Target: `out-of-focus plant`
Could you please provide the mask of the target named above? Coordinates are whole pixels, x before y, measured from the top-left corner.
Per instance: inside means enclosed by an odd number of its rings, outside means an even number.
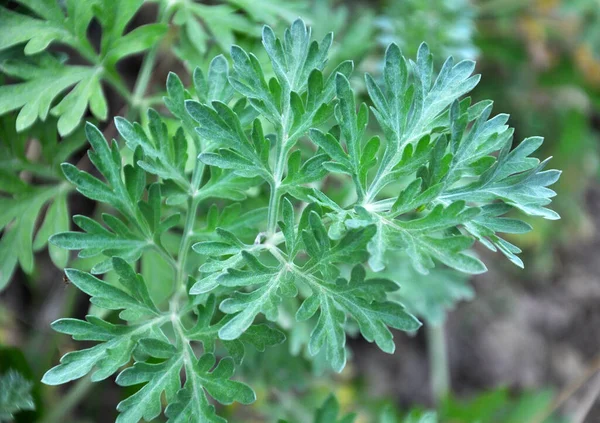
[[[68,230],[70,218],[67,198],[72,189],[60,171],[60,164],[67,159],[85,143],[82,131],[76,131],[60,140],[56,130],[56,121],[51,119],[43,124],[37,125],[26,133],[16,133],[14,115],[0,117],[0,196],[2,203],[0,214],[0,228],[4,229],[0,243],[0,290],[4,288],[10,279],[18,263],[26,273],[31,274],[35,270],[34,252],[46,246],[49,236],[57,231]],[[67,263],[69,253],[50,244],[49,253],[54,264],[62,269]],[[41,226],[36,226],[41,221]]]
[[[406,56],[413,56],[419,43],[423,41],[427,42],[433,52],[439,57],[453,56],[457,59],[475,59],[478,51],[473,41],[475,28],[475,20],[476,12],[469,0],[437,0],[431,1],[409,0],[386,0],[376,23],[379,30],[378,39],[379,43],[385,46],[392,42],[397,43]]]

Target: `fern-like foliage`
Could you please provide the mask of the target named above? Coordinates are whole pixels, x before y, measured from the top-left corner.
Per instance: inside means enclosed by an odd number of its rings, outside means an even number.
[[[156,21],[127,30],[130,23],[143,6],[144,0],[93,0],[82,2],[78,0],[17,0],[19,8],[11,9],[0,6],[0,25],[3,29],[3,35],[0,39],[0,73],[19,81],[0,87],[0,115],[13,111],[19,111],[15,127],[20,132],[30,127],[38,120],[45,121],[49,115],[55,116],[58,130],[62,137],[71,133],[78,127],[88,110],[99,121],[107,120],[109,113],[103,85],[110,84],[133,109],[142,109],[149,103],[144,91],[149,73],[131,91],[117,69],[118,62],[131,55],[146,51],[153,59],[160,42],[174,42],[173,51],[183,62],[202,63],[207,52],[214,44],[217,52],[226,50],[237,40],[239,33],[255,37],[260,22],[290,22],[304,7],[301,3],[272,0],[258,3],[239,0],[224,0],[216,4],[163,0],[154,0],[158,8]],[[88,35],[93,22],[100,23],[101,41],[98,50]],[[56,54],[52,46],[66,46],[85,60],[83,65],[66,54]],[[175,40],[166,40],[170,28]]]
[[[155,23],[141,26],[124,35],[127,24],[142,4],[143,0],[109,1],[92,1],[93,5],[75,0],[68,0],[62,8],[60,1],[19,1],[24,7],[23,13],[0,7],[0,25],[7,30],[0,43],[0,51],[12,48],[0,65],[0,70],[5,74],[25,81],[0,87],[0,114],[14,110],[20,110],[16,124],[17,131],[28,129],[38,118],[44,121],[50,112],[58,118],[57,125],[60,135],[67,135],[77,127],[88,107],[97,120],[105,120],[109,112],[101,83],[105,81],[111,84],[124,95],[128,95],[127,90],[116,70],[116,64],[125,57],[147,49],[159,40],[167,31],[165,23]],[[53,43],[60,43],[77,51],[89,63],[85,65],[73,65],[65,63],[66,57],[59,57],[49,52],[48,47]],[[95,17],[102,27],[102,43],[97,53],[87,35],[88,28]],[[61,93],[70,89],[69,93],[61,99]]]
[[[263,45],[269,57],[274,77],[267,79],[257,56],[237,46],[231,47],[232,70],[223,56],[215,57],[206,75],[196,69],[193,89],[186,90],[176,74],[169,75],[165,103],[177,124],[168,126],[159,114],[149,109],[145,126],[118,117],[114,123],[133,159],[126,165],[116,141],[109,143],[94,125],[86,125],[90,160],[98,171],[96,176],[65,163],[62,172],[81,194],[107,205],[112,212],[102,216],[102,223],[80,215],[73,218],[82,231],[58,233],[49,240],[55,245],[80,252],[81,257],[97,257],[91,273],[67,269],[68,278],[98,307],[119,312],[120,323],[89,315],[86,320],[62,319],[52,325],[77,340],[96,341],[95,346],[66,354],[59,365],[45,373],[44,383],[62,384],[92,372],[93,380],[102,380],[120,371],[116,383],[125,386],[144,384],[141,389],[118,405],[118,422],[150,421],[160,414],[163,394],[169,421],[222,421],[208,397],[221,404],[253,402],[255,395],[247,385],[231,378],[249,346],[260,350],[285,341],[284,329],[292,318],[311,329],[305,345],[311,356],[321,353],[332,368],[340,372],[347,362],[346,333],[352,324],[364,338],[390,354],[395,352],[391,329],[414,332],[421,323],[389,294],[402,284],[367,272],[367,266],[376,273],[386,268],[390,251],[401,250],[415,269],[424,274],[438,262],[465,273],[485,272],[485,265],[468,250],[476,240],[519,264],[518,249],[497,234],[528,231],[526,223],[504,216],[512,210],[552,219],[558,217],[546,207],[554,193],[548,188],[560,175],[529,155],[539,147],[541,139],[529,138],[511,151],[512,133],[505,114],[491,117],[491,101],[472,105],[469,98],[462,99],[477,83],[472,61],[454,64],[450,58],[435,75],[427,45],[421,46],[416,62],[406,60],[394,44],[387,49],[383,81],[365,77],[372,105],[359,107],[349,80],[353,62],[343,62],[324,74],[332,34],[314,42],[303,20],[296,20],[280,39],[269,26],[263,29]],[[173,293],[165,303],[153,298],[143,277],[135,272],[135,263],[149,250],[157,254],[172,268]],[[339,200],[334,187],[341,180],[354,186],[354,193]],[[369,114],[375,115],[383,139],[367,135]],[[212,203],[234,201],[238,210],[226,208],[220,216]],[[119,277],[113,285],[92,275],[112,271]]]

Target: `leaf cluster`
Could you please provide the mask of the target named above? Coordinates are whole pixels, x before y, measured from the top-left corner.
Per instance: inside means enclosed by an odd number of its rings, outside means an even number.
[[[513,149],[507,114],[491,116],[492,102],[472,103],[466,95],[478,82],[473,62],[447,60],[438,73],[434,73],[432,56],[424,43],[413,63],[393,43],[387,50],[382,80],[365,75],[370,105],[359,103],[349,80],[354,65],[347,60],[326,71],[331,34],[315,42],[303,20],[295,20],[279,39],[270,27],[264,27],[262,40],[273,76],[269,78],[257,56],[236,45],[231,48],[232,67],[223,56],[216,56],[206,74],[198,69],[193,72],[193,86],[187,90],[175,73],[168,76],[164,102],[172,117],[169,121],[150,108],[145,126],[118,117],[114,124],[129,153],[124,155],[115,139],[110,143],[92,123],[84,129],[92,149],[87,156],[97,171],[92,174],[67,163],[61,166],[66,179],[83,195],[108,206],[101,222],[80,215],[73,219],[82,230],[55,234],[49,242],[97,260],[90,273],[69,268],[66,275],[97,307],[118,312],[119,323],[90,314],[85,320],[60,319],[52,327],[79,340],[98,342],[92,347],[66,354],[44,377],[45,384],[62,384],[92,372],[92,380],[102,380],[120,371],[116,381],[121,386],[144,385],[118,405],[119,422],[150,421],[161,413],[161,397],[166,398],[168,421],[189,421],[191,415],[206,421],[222,421],[206,394],[221,404],[253,402],[255,395],[248,385],[231,378],[250,345],[260,351],[285,341],[284,329],[305,324],[309,334],[298,341],[312,358],[321,354],[332,369],[341,372],[347,361],[346,333],[355,332],[389,354],[395,349],[391,328],[414,333],[421,324],[410,310],[435,320],[452,301],[444,298],[422,308],[408,290],[409,311],[390,295],[404,283],[396,277],[394,254],[404,254],[415,271],[425,275],[439,263],[464,273],[481,273],[487,268],[470,250],[475,241],[521,265],[517,247],[499,235],[526,232],[531,227],[515,217],[516,212],[552,219],[559,217],[546,207],[555,193],[549,187],[560,175],[530,155],[541,145],[541,138],[528,138]],[[163,303],[152,297],[146,280],[134,270],[136,262],[149,250],[161,256],[172,272],[173,293]],[[335,184],[351,185],[355,190],[347,198],[335,199]],[[118,275],[115,283],[93,276],[109,272]],[[374,115],[379,136],[371,136],[370,115]],[[215,204],[229,204],[220,214]]]

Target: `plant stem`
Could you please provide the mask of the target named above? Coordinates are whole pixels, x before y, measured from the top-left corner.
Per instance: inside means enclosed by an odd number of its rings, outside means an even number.
[[[176,284],[184,284],[186,275],[185,272],[185,267],[190,246],[191,235],[193,234],[193,228],[195,221],[197,211],[200,201],[200,197],[195,197],[190,200],[190,206],[189,206],[184,226],[183,233],[178,254],[176,273]]]
[[[197,160],[196,164],[193,171],[191,184],[192,190],[191,196],[189,200],[189,205],[184,226],[182,237],[177,257],[175,281],[176,296],[179,291],[179,286],[184,285],[186,276],[185,269],[187,258],[189,252],[197,211],[202,198],[199,194],[199,189],[204,169],[204,165],[201,161]]]
[[[278,141],[276,145],[274,170],[273,175],[273,180],[270,185],[270,196],[268,209],[267,228],[267,234],[271,235],[275,234],[276,230],[279,210],[280,196],[279,188],[284,172],[288,150],[287,145],[289,137],[289,130],[287,121],[287,117],[290,110],[290,98],[289,93],[282,96],[286,100],[283,105],[281,116],[281,124],[279,132]]]
[[[444,323],[438,325],[430,324],[425,325],[426,332],[428,343],[428,351],[430,370],[430,381],[433,398],[436,404],[439,404],[442,400],[446,398],[450,391],[450,380],[446,339],[445,334]]]
[[[147,89],[150,79],[156,58],[158,50],[155,45],[145,56],[140,70],[139,76],[135,84],[132,96],[132,106],[135,108],[140,108],[142,101]]]
[[[270,235],[276,234],[275,233],[277,225],[278,215],[280,200],[280,194],[278,190],[277,182],[275,182],[270,185],[270,195],[268,207],[267,228],[267,233]]]
[[[364,203],[365,193],[364,189],[356,173],[355,172],[352,176],[353,181],[356,189],[357,198],[357,202],[358,204],[362,204]]]
[[[159,43],[155,43],[153,47],[147,52],[143,60],[134,88],[132,96],[132,106],[135,108],[139,108],[146,93],[148,85],[149,84],[158,51]],[[167,6],[161,6],[157,18],[157,23],[166,23],[170,17],[168,12],[170,8]]]
[[[275,163],[272,183],[270,185],[270,195],[268,208],[267,231],[268,235],[273,235],[276,231],[278,216],[280,199],[281,197],[279,190],[285,166],[286,150],[285,145],[287,141],[287,137],[285,129],[281,129],[280,141],[276,147],[276,159]]]
[[[122,81],[120,77],[116,72],[110,72],[106,69],[103,74],[105,78],[125,101],[128,105],[132,105],[132,99],[129,90]]]

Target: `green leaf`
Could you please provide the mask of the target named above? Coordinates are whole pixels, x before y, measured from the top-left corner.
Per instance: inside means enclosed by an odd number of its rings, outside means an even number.
[[[231,100],[234,94],[233,88],[229,82],[229,66],[227,61],[223,55],[217,55],[210,63],[206,79],[200,68],[196,68],[193,75],[195,91],[198,98],[203,104],[211,104],[216,101],[226,104]]]
[[[140,143],[149,142],[142,132],[134,132],[133,127],[123,121],[119,124],[122,130],[130,137],[131,147],[136,149],[134,156],[134,164],[122,166],[120,153],[116,143],[109,145],[98,129],[89,123],[86,127],[87,137],[94,150],[87,151],[91,162],[106,179],[106,183],[68,163],[63,163],[62,169],[67,179],[76,186],[77,190],[89,198],[109,204],[124,215],[125,220],[109,214],[103,214],[102,218],[108,229],[93,220],[83,216],[75,216],[74,221],[85,232],[62,232],[50,237],[50,244],[70,250],[81,250],[80,257],[91,257],[101,254],[109,257],[93,267],[92,273],[104,273],[112,268],[111,257],[116,256],[132,261],[138,260],[145,249],[155,249],[163,253],[161,235],[179,221],[178,214],[173,214],[163,219],[161,215],[161,189],[158,183],[151,184],[144,191],[146,175],[138,163],[146,164],[146,168],[157,162],[166,169],[176,172],[186,186],[190,183],[183,175],[183,163],[185,159],[185,148],[181,134],[174,136],[175,146],[166,139],[166,129],[162,123],[157,120],[152,130],[154,137],[162,142],[160,157],[172,159],[180,168],[176,170],[159,160],[143,161],[143,149],[152,150],[152,145],[141,146]],[[140,200],[147,191],[147,201]],[[123,128],[132,129],[129,133]]]
[[[59,141],[54,122],[35,125],[27,136],[17,133],[14,128],[15,116],[10,115],[0,119],[0,154],[2,158],[0,162],[0,194],[3,204],[0,214],[0,228],[5,228],[0,243],[0,255],[2,263],[0,270],[0,290],[7,284],[17,263],[25,272],[30,273],[35,270],[34,253],[43,249],[47,244],[48,239],[55,231],[64,231],[69,229],[68,195],[71,189],[61,177],[58,165],[60,161],[66,159],[81,146],[81,130]],[[57,267],[62,268],[67,264],[68,252],[53,245],[48,246],[50,258]],[[28,158],[25,152],[27,146],[35,144],[39,152],[35,158]],[[26,181],[30,176],[34,177],[35,184]]]
[[[329,366],[341,372],[347,361],[346,334],[359,334],[389,354],[395,349],[391,328],[414,333],[421,325],[413,313],[432,325],[440,322],[456,302],[473,294],[461,273],[481,273],[487,268],[470,250],[475,241],[521,265],[518,248],[499,235],[524,233],[531,228],[512,213],[557,218],[548,207],[559,174],[531,155],[541,146],[541,138],[530,137],[511,151],[513,130],[507,126],[508,115],[493,115],[490,100],[474,104],[465,96],[477,83],[473,62],[448,59],[437,73],[427,46],[421,45],[415,62],[405,59],[394,44],[387,49],[381,80],[365,77],[371,106],[358,105],[349,77],[354,65],[347,60],[325,73],[332,35],[315,42],[304,22],[298,19],[278,38],[269,26],[262,29],[266,56],[231,47],[232,70],[223,56],[216,56],[205,73],[195,68],[188,90],[176,74],[169,74],[164,102],[173,117],[164,119],[158,111],[149,110],[143,126],[118,117],[114,123],[125,143],[126,153],[89,123],[84,130],[93,149],[88,153],[95,170],[88,173],[64,162],[62,172],[81,194],[103,205],[100,220],[75,216],[81,232],[66,232],[66,183],[34,187],[18,177],[24,170],[52,183],[61,177],[55,170],[82,144],[71,140],[59,143],[52,137],[21,136],[0,124],[0,153],[9,152],[1,161],[0,181],[7,206],[0,211],[0,227],[4,231],[0,246],[0,284],[4,284],[18,261],[25,271],[33,271],[33,249],[42,248],[51,231],[52,259],[63,265],[67,255],[53,248],[80,250],[80,258],[94,258],[91,273],[111,272],[104,281],[81,270],[65,271],[75,286],[88,295],[95,309],[118,310],[119,324],[88,315],[87,320],[61,319],[53,324],[56,330],[96,344],[68,354],[42,379],[49,384],[65,383],[91,372],[93,380],[105,379],[133,361],[116,379],[121,386],[143,385],[119,404],[119,423],[157,419],[163,407],[169,422],[205,421],[224,422],[207,396],[222,404],[254,402],[255,395],[247,385],[231,380],[235,367],[252,360],[253,349],[263,352],[261,370],[275,368],[283,359],[264,350],[286,340],[278,325],[291,332],[291,352],[312,361],[316,370]],[[0,111],[21,109],[17,128],[47,117],[55,98],[75,84],[54,108],[60,133],[73,129],[89,107],[98,115],[107,114],[99,86],[106,81],[121,90],[114,64],[124,56],[145,50],[162,39],[165,26],[152,24],[123,32],[142,4],[141,0],[95,2],[88,14],[80,1],[66,0],[65,9],[22,0],[32,14],[30,35],[8,34],[38,52],[58,38],[37,33],[39,21],[66,28],[75,49],[91,66],[65,65],[47,52],[23,59],[8,52],[2,70],[26,81],[0,90],[22,100],[15,102],[0,95]],[[234,33],[254,29],[256,16],[279,15],[272,0],[259,4],[230,0],[231,5],[161,4],[171,27],[180,28],[177,54],[204,62],[207,36],[215,36],[218,49],[234,41]],[[352,422],[355,416],[338,417],[340,407],[330,398],[317,414],[315,422]],[[28,139],[40,140],[47,169],[27,160]],[[99,51],[88,49],[86,34],[92,18],[99,23],[102,37]],[[370,111],[375,115],[381,134],[365,138]],[[49,210],[33,242],[33,233],[40,210]],[[415,414],[412,421],[435,421],[435,415]],[[255,366],[245,365],[244,377],[252,378]],[[141,270],[146,280],[133,269],[143,255]],[[287,363],[294,373],[306,363]],[[250,47],[252,36],[243,39]]]
[[[157,417],[162,411],[161,399],[163,392],[168,403],[173,402],[180,387],[180,373],[183,362],[183,357],[174,354],[170,359],[158,364],[151,364],[138,361],[134,366],[124,370],[117,378],[117,384],[124,386],[130,386],[145,383],[143,387],[134,394],[119,403],[117,409],[120,413],[116,421],[117,423],[138,422],[142,419],[150,421]]]
[[[113,65],[120,60],[128,56],[148,49],[158,43],[167,31],[168,27],[164,24],[157,23],[139,26],[124,36],[118,39],[112,44],[108,53],[105,59],[109,65]]]
[[[102,133],[93,125],[89,123],[86,126],[86,136],[93,149],[87,152],[92,163],[105,178],[107,183],[102,182],[85,171],[79,171],[75,166],[65,163],[61,166],[67,179],[76,186],[77,190],[87,197],[99,201],[109,203],[124,214],[131,216],[135,216],[134,205],[140,198],[131,198],[121,174],[121,156],[116,143],[108,144]]]
[[[368,198],[372,198],[386,185],[385,176],[397,163],[405,146],[419,140],[438,126],[438,121],[456,99],[473,89],[479,81],[479,76],[471,76],[475,63],[471,61],[461,61],[455,65],[451,57],[446,61],[438,75],[433,82],[432,56],[426,44],[422,44],[419,50],[416,63],[411,63],[415,73],[409,78],[408,64],[397,45],[391,44],[385,52],[384,83],[380,88],[370,75],[366,75],[366,83],[369,95],[374,105],[372,110],[388,141],[381,164],[368,190]]]
[[[52,41],[56,40],[66,44],[73,44],[75,41],[72,33],[58,20],[51,19],[57,17],[64,18],[58,5],[53,5],[45,2],[44,6],[49,8],[44,12],[49,14],[49,16],[41,16],[49,19],[46,21],[18,13],[4,8],[0,8],[0,24],[7,31],[0,41],[0,50],[19,44],[26,42],[25,49],[25,53],[29,55],[38,53],[46,48]],[[36,12],[42,12],[44,8],[40,7]]]
[[[466,273],[481,273],[486,271],[485,265],[475,257],[464,252],[473,244],[473,240],[466,236],[458,234],[448,235],[447,231],[465,222],[469,221],[479,214],[479,208],[466,208],[464,202],[458,202],[446,207],[440,205],[436,206],[427,214],[419,219],[404,221],[397,219],[390,219],[359,209],[361,219],[353,219],[347,222],[351,227],[358,227],[375,222],[376,232],[368,247],[371,255],[370,263],[375,271],[383,270],[385,262],[384,255],[387,250],[402,250],[406,252],[416,270],[426,275],[430,268],[434,267],[433,258],[450,267]]]
[[[235,9],[226,4],[210,5],[198,3],[194,3],[189,5],[174,5],[175,8],[179,8],[176,13],[174,20],[177,25],[181,26],[180,32],[185,35],[185,40],[190,43],[196,53],[202,54],[206,53],[208,39],[214,40],[222,50],[226,50],[234,43],[236,38],[235,34],[240,32],[244,33],[253,34],[256,28],[254,24],[243,14],[237,13]]]
[[[520,234],[528,232],[532,229],[530,225],[520,220],[501,216],[510,212],[513,208],[505,204],[497,203],[482,207],[482,213],[470,222],[465,224],[465,229],[474,236],[485,246],[492,251],[499,251],[507,257],[512,262],[516,265],[522,268],[524,266],[522,260],[516,255],[522,251],[519,248],[504,239],[499,237],[496,233]]]
[[[166,322],[167,318],[159,318],[128,326],[112,324],[92,315],[86,317],[86,321],[75,319],[59,319],[52,324],[53,329],[59,332],[71,335],[75,340],[93,341],[102,342],[92,347],[68,353],[63,356],[60,364],[46,372],[42,379],[43,383],[50,385],[59,385],[83,377],[95,368],[96,369],[92,376],[92,381],[99,381],[107,378],[116,372],[130,361],[134,348],[140,339],[151,338],[166,341],[167,339],[161,331],[160,326]]]
[[[36,251],[46,245],[51,235],[60,232],[66,232],[69,228],[69,215],[67,201],[67,196],[65,192],[60,192],[54,199],[52,203],[48,208],[44,220],[35,237],[33,247]],[[67,265],[68,259],[68,252],[60,248],[53,244],[49,244],[48,248],[51,260],[58,268],[63,268]]]
[[[0,114],[20,109],[16,124],[17,131],[21,131],[30,127],[37,119],[46,120],[52,104],[62,92],[70,87],[75,86],[51,111],[53,115],[59,117],[58,128],[61,135],[65,136],[72,132],[81,120],[93,96],[99,96],[95,101],[105,102],[100,86],[99,78],[94,68],[86,66],[64,66],[59,61],[48,54],[43,54],[42,57],[22,60],[8,60],[0,63],[0,70],[9,75],[25,79],[25,82],[7,85],[0,87]],[[105,120],[106,114],[102,115],[99,108],[94,108],[98,113],[97,118]]]
[[[354,97],[354,93],[351,88],[348,79],[341,74],[336,74],[336,92],[339,102],[336,106],[336,119],[340,125],[341,131],[345,140],[349,158],[352,168],[352,173],[355,179],[356,188],[361,201],[362,199],[364,187],[359,177],[361,161],[362,145],[362,138],[368,122],[368,110],[366,104],[362,104],[357,115]]]
[[[104,215],[104,219],[110,223],[115,232],[110,231],[97,222],[84,216],[76,215],[73,220],[85,232],[62,232],[49,237],[50,244],[68,250],[80,250],[79,257],[92,257],[102,254],[108,257],[92,267],[92,273],[97,274],[105,273],[112,268],[111,256],[121,257],[131,261],[137,261],[144,250],[150,248],[147,242],[130,231],[123,222],[110,215]]]
[[[548,163],[548,159],[543,162],[527,157],[543,143],[540,136],[526,139],[517,147],[511,151],[512,138],[507,139],[498,157],[496,164],[480,176],[478,180],[464,187],[450,190],[442,196],[442,200],[462,200],[477,203],[489,202],[495,199],[499,199],[529,215],[542,217],[553,220],[559,219],[559,214],[545,207],[556,194],[548,186],[554,184],[560,176],[561,171],[553,170],[543,170]]]
[[[236,175],[251,178],[259,175],[266,180],[270,179],[271,172],[268,166],[267,160],[263,160],[261,153],[262,144],[257,145],[248,137],[236,112],[224,104],[217,101],[212,102],[212,108],[193,101],[186,101],[186,108],[189,114],[200,126],[195,129],[201,138],[208,142],[207,149],[212,149],[216,146],[225,147],[219,149],[216,154],[208,152],[200,154],[199,159],[205,164],[224,169],[233,169]],[[254,130],[262,134],[261,124],[257,121],[254,126]],[[259,136],[259,142],[263,141],[265,137]]]
[[[216,362],[213,354],[205,354],[198,360],[193,362],[187,369],[191,366],[192,372],[186,372],[188,378],[183,388],[178,392],[173,403],[165,410],[170,422],[186,422],[192,419],[200,419],[211,422],[227,422],[223,418],[216,416],[214,406],[209,404],[204,390],[217,401],[223,404],[230,404],[234,402],[239,402],[243,404],[249,404],[255,401],[256,397],[254,392],[246,385],[240,382],[229,380],[233,373],[234,367],[233,362],[230,358],[222,359],[214,369],[210,372]]]
[[[82,291],[91,296],[90,302],[102,308],[110,310],[117,310],[122,309],[120,316],[123,320],[136,321],[146,318],[150,318],[160,315],[159,311],[153,303],[148,294],[147,288],[141,276],[136,274],[131,267],[122,259],[115,257],[113,260],[113,267],[120,279],[120,283],[125,289],[125,291],[104,282],[88,273],[73,269],[66,269],[65,272],[70,281]]]
[[[389,327],[406,331],[416,331],[420,325],[419,321],[403,309],[402,305],[388,301],[371,301],[363,298],[366,291],[370,296],[370,290],[366,287],[373,281],[364,279],[364,271],[356,270],[349,281],[339,277],[335,282],[328,282],[315,276],[299,274],[299,278],[312,288],[312,295],[305,300],[297,311],[296,318],[301,321],[309,318],[320,309],[319,318],[311,334],[309,346],[309,352],[314,356],[325,346],[326,356],[335,371],[341,372],[346,363],[346,356],[345,345],[346,337],[344,329],[347,314],[357,322],[361,333],[368,342],[375,342],[385,352],[393,354],[395,347]]]
[[[189,182],[185,174],[185,166],[187,159],[187,146],[183,131],[179,130],[173,137],[169,136],[166,125],[155,110],[149,108],[148,119],[151,137],[149,137],[141,126],[136,123],[132,124],[124,118],[119,117],[115,118],[115,125],[120,134],[125,140],[129,148],[134,152],[139,146],[144,154],[144,158],[136,163],[147,172],[156,175],[163,179],[168,179],[172,180],[185,190],[189,190]]]
[[[239,201],[246,199],[250,189],[256,185],[256,179],[249,178],[238,176],[236,172],[224,170],[213,166],[210,171],[211,177],[198,191],[197,196],[203,199],[210,198],[221,198]]]
[[[320,44],[315,41],[310,42],[310,33],[302,19],[296,19],[285,32],[282,41],[277,39],[272,29],[266,25],[263,29],[263,43],[269,57],[278,80],[285,91],[301,92],[305,86],[313,69],[321,70],[324,66],[329,48],[332,41],[332,33],[327,35]]]
[[[231,55],[233,62],[233,71],[230,78],[230,82],[234,89],[249,100],[251,105],[272,122],[279,122],[279,116],[280,114],[277,102],[266,81],[260,64],[255,55],[246,53],[241,47],[233,45],[231,49]]]
[[[45,121],[53,103],[57,103],[51,110],[52,114],[58,117],[57,126],[60,134],[64,136],[72,132],[80,123],[88,109],[99,120],[107,119],[107,102],[102,89],[102,81],[124,87],[114,67],[118,61],[128,56],[148,49],[160,41],[166,32],[167,26],[163,24],[152,24],[140,26],[123,36],[126,25],[142,5],[142,0],[100,2],[96,1],[82,2],[67,0],[64,5],[51,1],[35,2],[20,0],[35,16],[25,15],[0,7],[0,25],[9,29],[0,42],[0,52],[12,46],[14,51],[18,51],[17,45],[26,42],[23,54],[10,54],[10,59],[0,63],[0,70],[6,74],[26,81],[0,87],[0,114],[21,109],[16,124],[18,132],[28,128],[38,119]],[[76,66],[65,63],[66,59],[58,59],[45,50],[53,43],[66,44],[89,62],[90,66]],[[100,51],[96,52],[87,36],[89,26],[95,17],[100,24],[102,32]],[[72,87],[70,91],[58,102],[60,94]]]
[[[11,226],[5,229],[7,238],[9,233],[15,233],[12,237],[12,244],[4,243],[0,244],[7,258],[6,268],[3,272],[2,279],[7,282],[12,271],[10,263],[15,263],[12,257],[16,257],[20,265],[26,273],[32,273],[34,269],[33,244],[33,237],[36,223],[43,206],[51,200],[52,196],[61,192],[60,187],[49,186],[32,189],[27,188],[23,194],[18,194],[11,199],[4,201],[5,206],[0,214],[0,227]],[[12,249],[11,253],[5,249]],[[5,270],[6,276],[3,275]]]
[[[226,271],[218,274],[215,282],[224,287],[251,287],[235,292],[220,304],[221,311],[235,315],[219,331],[219,338],[226,340],[236,339],[249,329],[259,312],[273,322],[278,316],[278,309],[284,297],[294,297],[298,295],[297,283],[301,283],[311,288],[312,294],[295,313],[298,320],[307,320],[320,309],[320,317],[312,333],[308,351],[315,356],[323,346],[327,346],[326,357],[336,371],[341,371],[345,364],[345,330],[346,316],[350,315],[356,320],[363,335],[370,343],[374,341],[386,352],[393,352],[394,346],[388,326],[409,331],[416,330],[421,324],[400,305],[386,300],[386,292],[398,288],[392,282],[381,279],[365,280],[365,270],[359,265],[355,267],[349,281],[343,278],[336,278],[339,272],[332,264],[337,263],[359,263],[366,258],[366,246],[374,231],[374,227],[370,226],[349,232],[332,246],[319,215],[309,208],[304,213],[298,229],[303,236],[289,234],[288,228],[294,220],[290,203],[284,203],[287,225],[283,225],[286,234],[288,260],[282,253],[274,254],[280,262],[278,266],[266,266],[234,239],[224,243],[202,243],[195,248],[204,253],[219,253],[225,256],[232,254],[231,258],[221,261],[219,269],[229,266]],[[296,250],[295,239],[301,239],[310,257],[301,267],[293,262]]]
[[[258,313],[264,314],[268,320],[274,321],[277,317],[277,307],[285,297],[293,297],[297,295],[297,289],[294,283],[292,275],[284,269],[272,268],[264,266],[256,258],[245,252],[241,253],[248,266],[247,270],[228,269],[227,273],[220,276],[217,281],[220,285],[233,287],[253,285],[260,285],[260,287],[250,293],[236,292],[232,297],[227,299],[220,304],[220,310],[228,314],[235,314],[235,317],[225,324],[219,331],[219,338],[226,340],[231,340],[237,338],[250,327]]]

